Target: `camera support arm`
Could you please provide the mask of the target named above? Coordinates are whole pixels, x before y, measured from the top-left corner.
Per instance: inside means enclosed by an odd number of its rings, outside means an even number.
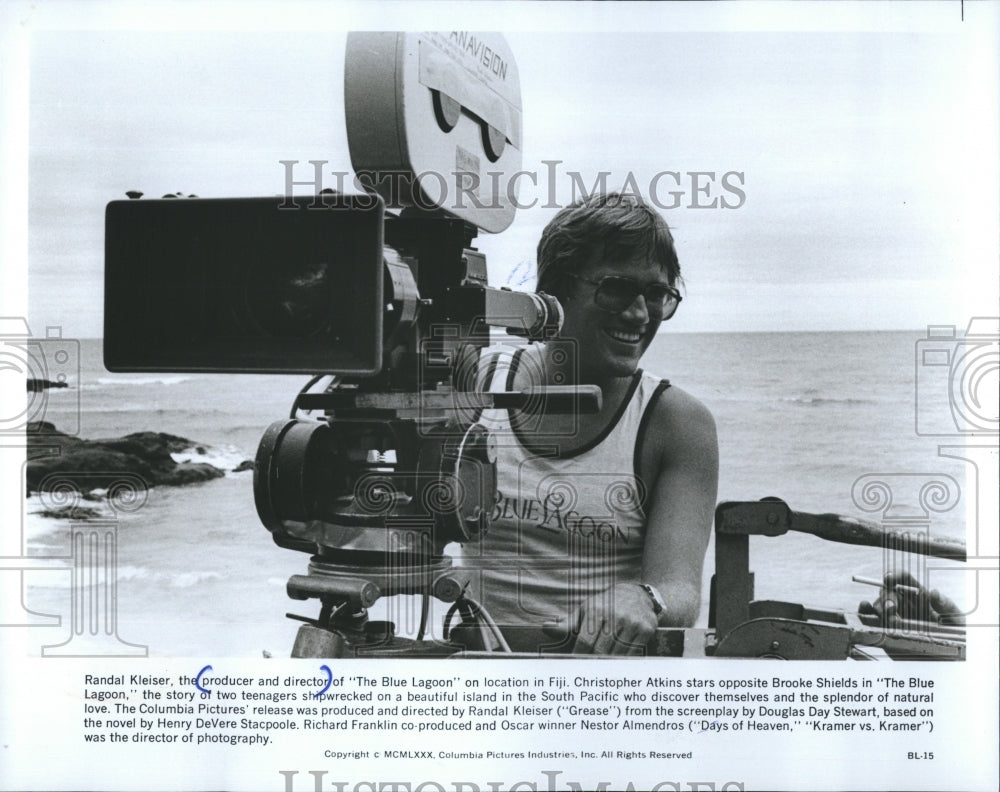
[[[844,543],[878,547],[955,560],[966,561],[965,544],[957,540],[927,535],[910,535],[884,529],[880,525],[833,514],[815,515],[791,510],[785,502],[775,497],[755,502],[723,502],[716,508],[715,567],[708,625],[715,630],[706,652],[720,656],[739,657],[768,656],[842,659],[852,655],[856,647],[877,647],[898,653],[954,659],[965,657],[964,629],[913,620],[899,622],[897,633],[890,633],[872,617],[808,607],[794,603],[754,600],[754,575],[749,568],[749,535],[779,536],[793,530]]]
[[[966,546],[961,540],[930,535],[892,531],[872,522],[830,513],[816,514],[794,511],[782,499],[766,498],[758,502],[722,502],[716,510],[717,532],[727,535],[739,535],[756,534],[777,536],[790,530],[810,534],[829,541],[889,549],[966,562]]]

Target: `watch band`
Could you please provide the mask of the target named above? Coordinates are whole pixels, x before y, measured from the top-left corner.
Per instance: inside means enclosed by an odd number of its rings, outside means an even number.
[[[664,600],[658,589],[651,585],[646,583],[639,583],[640,587],[644,590],[651,600],[654,614],[658,616],[667,608]]]

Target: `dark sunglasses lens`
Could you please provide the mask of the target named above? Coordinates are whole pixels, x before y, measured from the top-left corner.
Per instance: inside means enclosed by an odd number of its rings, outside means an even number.
[[[643,287],[629,279],[611,276],[602,280],[595,294],[595,302],[600,308],[613,312],[621,312],[627,309],[641,293],[644,297],[647,308],[652,312],[661,314],[665,318],[669,318],[676,310],[679,300],[674,288],[658,283],[653,283]]]
[[[672,301],[672,296],[671,289],[667,286],[655,283],[649,285],[645,290],[644,294],[647,305],[651,307],[655,307],[664,308],[667,303]]]
[[[645,291],[645,298],[648,309],[659,313],[662,319],[669,319],[676,310],[681,300],[681,294],[673,287],[659,283],[649,284]]]
[[[626,310],[642,291],[634,282],[623,278],[609,277],[602,280],[595,293],[595,301],[598,306],[608,311],[619,312]]]

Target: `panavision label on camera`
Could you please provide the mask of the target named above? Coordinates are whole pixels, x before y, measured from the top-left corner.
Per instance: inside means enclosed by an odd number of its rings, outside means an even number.
[[[503,36],[495,33],[399,33],[349,33],[345,66],[345,114],[351,162],[364,187],[381,195],[390,206],[415,206],[425,209],[439,209],[489,232],[499,233],[513,222],[517,201],[498,185],[509,185],[522,164],[522,114],[519,76],[513,54]]]

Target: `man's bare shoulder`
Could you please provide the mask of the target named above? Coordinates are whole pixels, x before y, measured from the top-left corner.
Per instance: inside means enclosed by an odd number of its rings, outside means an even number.
[[[665,390],[653,406],[645,441],[656,457],[662,461],[677,459],[680,454],[687,455],[691,453],[717,455],[718,444],[715,420],[708,408],[699,400],[681,388],[672,386]]]

